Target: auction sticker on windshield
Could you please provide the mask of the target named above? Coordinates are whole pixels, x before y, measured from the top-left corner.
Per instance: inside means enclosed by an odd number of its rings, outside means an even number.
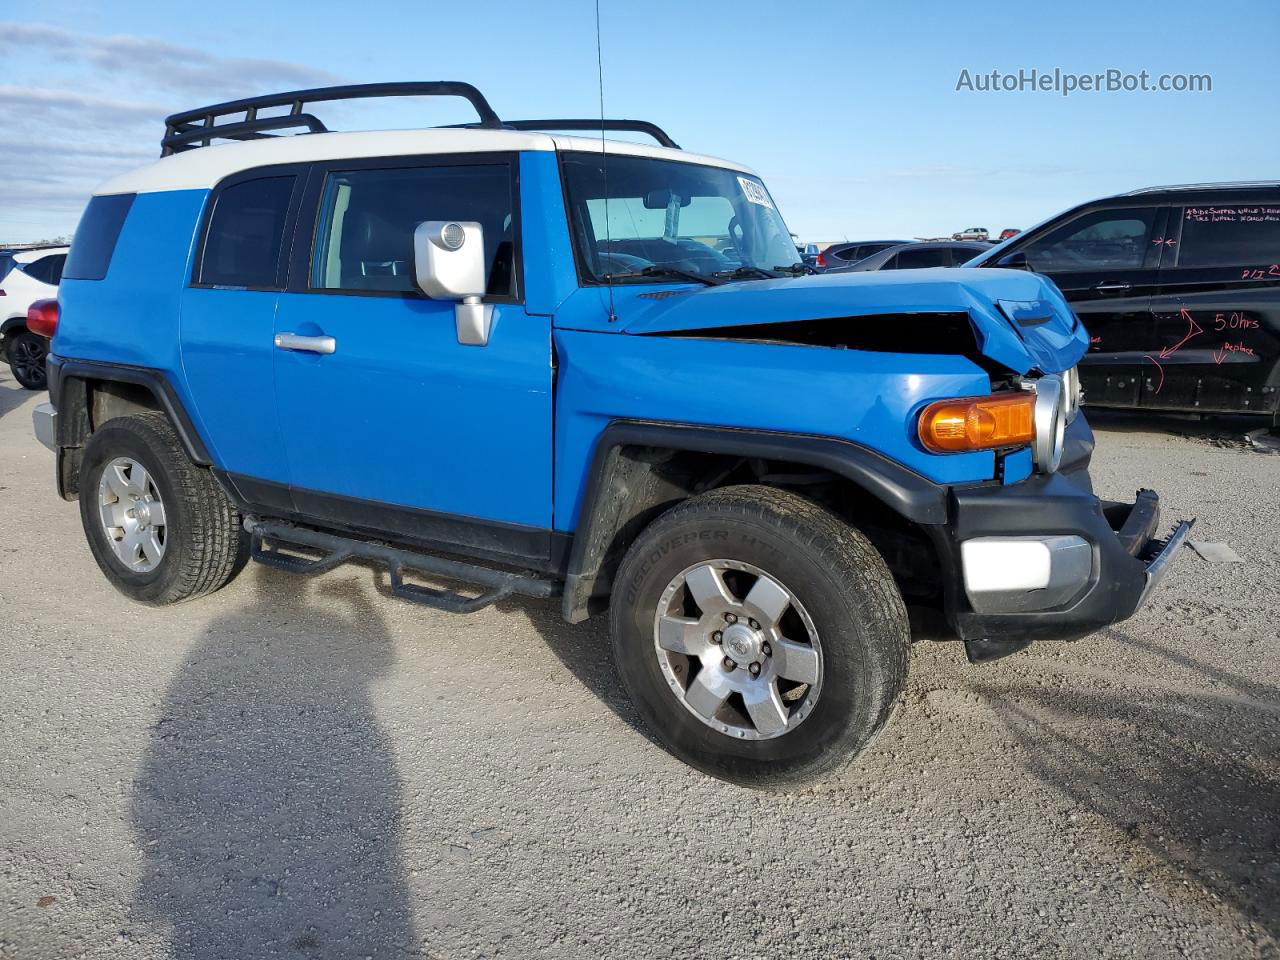
[[[761,184],[748,178],[739,176],[738,181],[742,188],[746,198],[749,202],[761,205],[772,209],[773,205],[767,192]]]

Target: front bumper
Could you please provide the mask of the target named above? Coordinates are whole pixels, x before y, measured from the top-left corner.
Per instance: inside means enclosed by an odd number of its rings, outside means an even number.
[[[1133,503],[1104,502],[1092,494],[1086,469],[1093,436],[1082,417],[1072,425],[1067,445],[1075,447],[1068,472],[1035,476],[1011,485],[984,484],[950,489],[949,524],[934,533],[941,560],[947,620],[975,662],[1015,652],[1036,639],[1074,640],[1132,616],[1166,575],[1192,524],[1180,522],[1166,540],[1156,538],[1160,522],[1159,498],[1154,491],[1140,489]]]

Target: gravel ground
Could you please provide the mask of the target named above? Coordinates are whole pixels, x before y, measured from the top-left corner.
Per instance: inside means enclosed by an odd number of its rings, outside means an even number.
[[[874,744],[836,779],[789,795],[765,795],[715,782],[683,766],[647,740],[613,673],[603,624],[563,625],[550,605],[517,601],[461,618],[388,599],[371,569],[350,566],[310,582],[251,565],[227,590],[195,603],[159,611],[130,604],[104,582],[82,541],[77,510],[54,495],[50,455],[31,437],[30,410],[39,398],[18,389],[5,370],[0,382],[0,958],[687,957],[1280,957],[1280,458],[1214,442],[1218,428],[1106,418],[1101,424],[1094,480],[1103,495],[1128,496],[1143,483],[1161,490],[1167,518],[1198,516],[1197,536],[1229,543],[1245,562],[1209,565],[1187,550],[1149,606],[1131,621],[1077,644],[1046,644],[981,668],[967,666],[958,644],[918,643],[904,702]]]

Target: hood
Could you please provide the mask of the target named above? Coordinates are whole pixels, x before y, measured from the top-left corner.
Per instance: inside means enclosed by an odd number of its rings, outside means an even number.
[[[615,288],[623,334],[656,335],[803,321],[845,319],[857,324],[859,318],[921,313],[968,313],[981,353],[1012,372],[1024,374],[1036,369],[1043,373],[1060,372],[1073,366],[1087,350],[1087,334],[1054,284],[1041,275],[1020,270],[937,268],[912,270],[824,274],[774,280],[745,281],[704,288],[649,290],[637,294]]]

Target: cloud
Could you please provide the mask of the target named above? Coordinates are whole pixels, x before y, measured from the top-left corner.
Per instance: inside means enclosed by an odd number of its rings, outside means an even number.
[[[196,48],[174,44],[154,38],[132,35],[94,36],[47,24],[0,23],[0,57],[7,59],[18,51],[46,50],[93,67],[99,76],[144,81],[162,89],[205,96],[216,91],[223,100],[260,92],[319,86],[334,83],[337,79],[333,73],[290,62],[259,58],[225,57]]]
[[[0,84],[0,114],[5,118],[0,148],[0,243],[21,240],[26,234],[71,232],[85,201],[99,182],[158,157],[164,117],[172,112],[258,93],[324,86],[340,79],[326,71],[281,60],[228,56],[147,36],[89,34],[49,24],[0,22],[0,59],[9,66],[8,77],[33,76],[37,66],[41,84]]]

